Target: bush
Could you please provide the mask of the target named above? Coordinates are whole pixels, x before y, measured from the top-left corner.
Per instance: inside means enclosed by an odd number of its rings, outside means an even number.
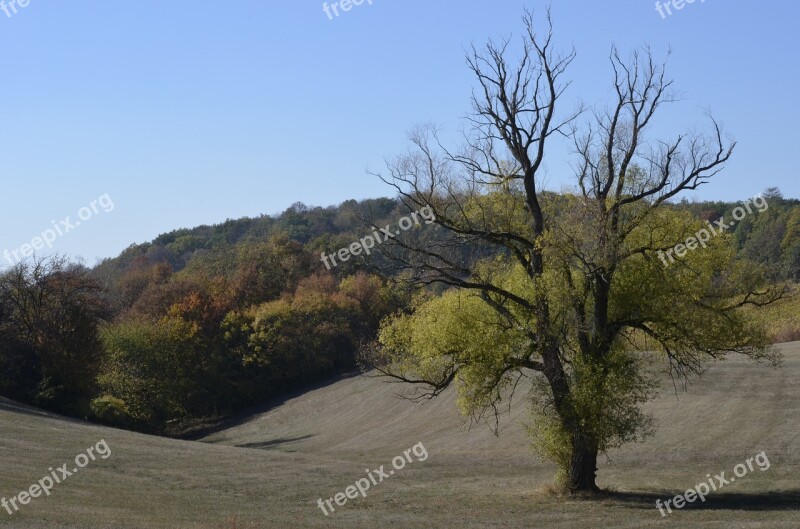
[[[134,420],[124,401],[110,395],[103,395],[92,400],[91,405],[91,410],[94,417],[100,422],[110,426],[127,427],[133,424]]]

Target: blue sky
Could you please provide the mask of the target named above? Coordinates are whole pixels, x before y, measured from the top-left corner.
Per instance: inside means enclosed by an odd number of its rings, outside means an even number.
[[[282,211],[297,200],[312,205],[331,205],[350,199],[392,195],[390,190],[366,170],[381,170],[385,159],[406,150],[406,132],[419,123],[433,122],[455,135],[468,111],[472,79],[464,64],[464,48],[492,37],[519,36],[524,6],[542,10],[544,1],[373,0],[330,20],[317,0],[207,2],[202,0],[70,1],[33,0],[9,18],[0,10],[0,125],[1,135],[0,252],[17,249],[62,219],[77,219],[79,210],[106,193],[115,203],[111,213],[100,212],[56,240],[52,250],[83,258],[88,265],[172,229]],[[664,114],[653,134],[668,135],[705,125],[704,112],[710,110],[740,144],[732,162],[716,180],[693,196],[698,198],[731,200],[749,197],[769,186],[779,186],[786,196],[800,197],[795,160],[798,136],[798,3],[783,0],[751,1],[698,0],[663,20],[650,0],[579,1],[563,0],[552,2],[557,42],[565,49],[575,45],[578,55],[568,75],[574,82],[564,101],[566,111],[579,101],[599,109],[610,96],[609,46],[614,42],[624,53],[648,42],[659,57],[672,47],[669,72],[683,99]],[[566,148],[556,145],[547,161],[548,186],[556,190],[571,181]]]

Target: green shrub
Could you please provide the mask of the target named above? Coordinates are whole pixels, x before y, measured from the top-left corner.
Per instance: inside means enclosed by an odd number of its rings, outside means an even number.
[[[111,426],[124,427],[130,426],[134,420],[124,401],[111,395],[103,395],[92,400],[91,405],[91,411],[94,417],[100,422]]]

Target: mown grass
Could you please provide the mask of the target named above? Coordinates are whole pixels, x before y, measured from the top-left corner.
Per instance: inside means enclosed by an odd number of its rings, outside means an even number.
[[[753,316],[764,324],[768,331],[771,340],[776,343],[786,343],[800,341],[800,285],[793,285],[790,294],[786,297],[771,305],[753,310]]]
[[[554,468],[533,458],[523,429],[527,416],[522,394],[501,423],[500,437],[494,437],[485,425],[468,426],[457,414],[451,393],[422,407],[394,396],[404,388],[370,377],[355,377],[315,390],[196,442],[163,439],[66,420],[5,401],[0,402],[0,496],[10,497],[103,438],[111,446],[112,457],[94,462],[12,517],[0,510],[0,527],[27,529],[150,529],[375,528],[546,528],[642,527],[795,529],[800,526],[799,444],[800,440],[800,343],[781,346],[787,358],[779,370],[735,358],[720,364],[682,394],[666,384],[659,398],[647,406],[660,424],[656,436],[642,444],[626,446],[601,462],[599,484],[611,492],[599,499],[562,498],[546,492]],[[654,500],[670,498],[704,480],[706,474],[727,471],[762,450],[770,457],[770,470],[751,473],[700,503],[662,519]],[[326,518],[315,504],[318,497],[329,498],[364,475],[364,470],[389,464],[393,456],[422,441],[430,454],[425,462],[415,462]]]

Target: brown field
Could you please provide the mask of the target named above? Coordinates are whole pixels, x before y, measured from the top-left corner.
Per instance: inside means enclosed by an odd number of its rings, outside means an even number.
[[[716,366],[684,393],[665,383],[659,398],[648,406],[659,422],[656,435],[644,443],[627,446],[602,458],[599,483],[610,492],[603,500],[562,499],[546,493],[554,467],[538,462],[529,450],[524,428],[527,418],[524,393],[518,395],[511,412],[503,418],[498,438],[483,424],[470,426],[457,414],[452,393],[420,406],[395,396],[406,388],[365,376],[344,379],[292,399],[194,442],[153,437],[71,421],[0,399],[0,496],[10,498],[92,445],[104,438],[113,451],[110,459],[96,461],[53,489],[51,496],[37,498],[12,516],[0,509],[0,527],[27,529],[89,529],[336,528],[554,528],[639,527],[796,529],[800,524],[800,399],[800,342],[782,346],[785,362],[779,370],[733,358]],[[365,475],[364,469],[376,469],[420,441],[430,454],[425,462],[415,462],[326,518],[315,500],[330,497]],[[734,466],[765,450],[772,466],[763,473],[757,469],[700,502],[662,519],[654,503],[657,498],[667,499],[724,470],[729,477]]]

